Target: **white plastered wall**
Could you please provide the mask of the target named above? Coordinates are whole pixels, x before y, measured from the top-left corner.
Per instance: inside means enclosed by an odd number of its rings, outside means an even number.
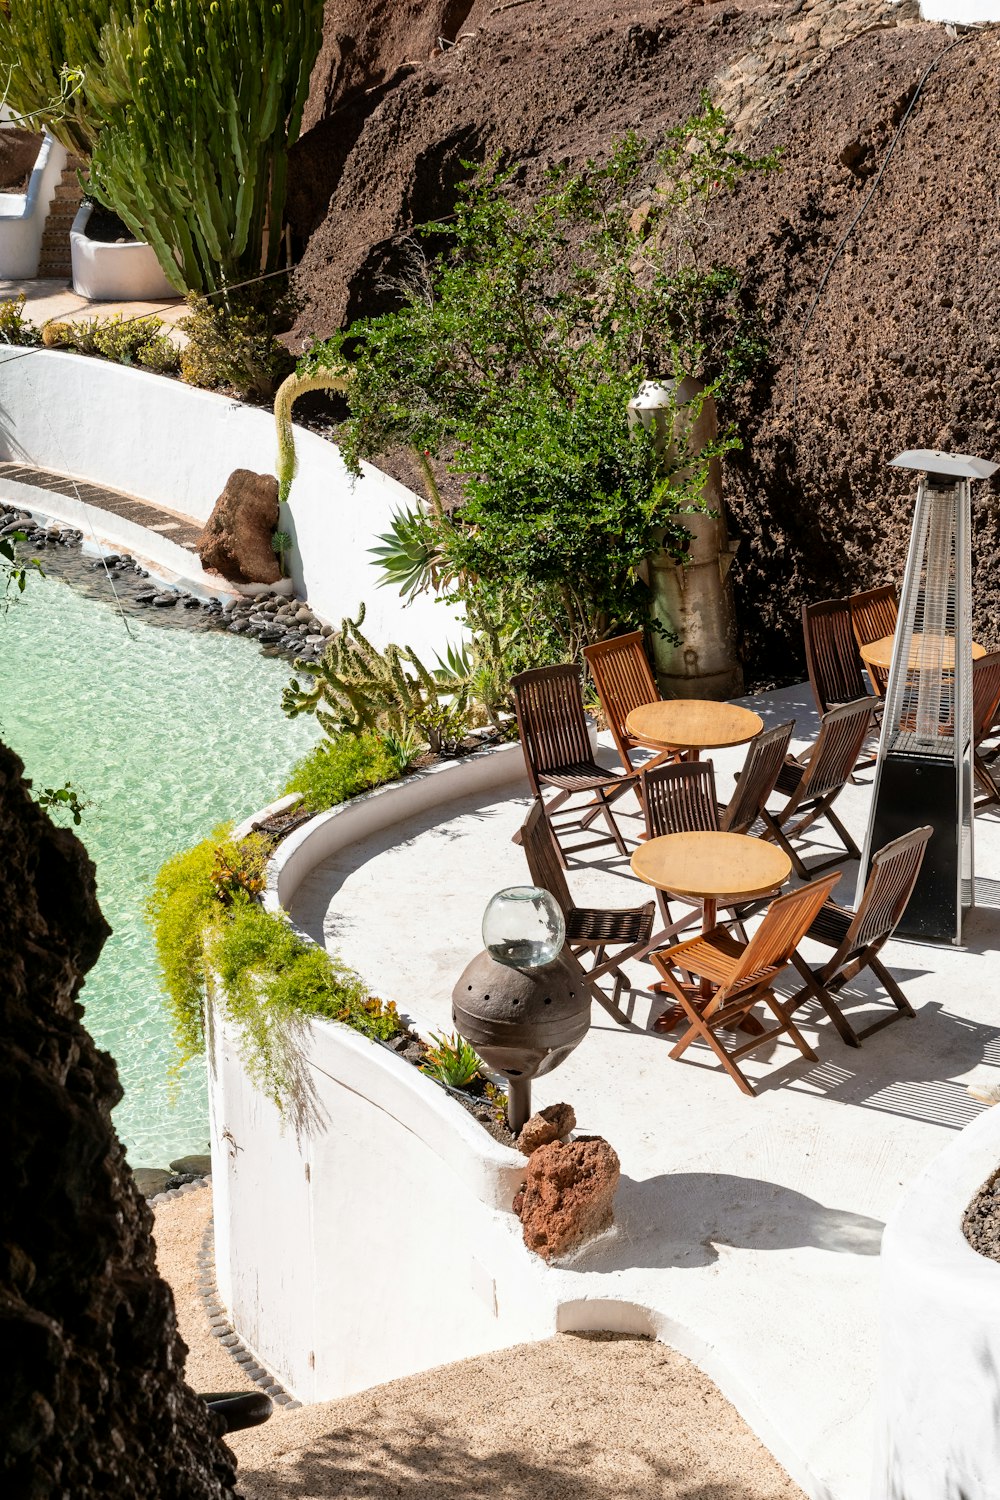
[[[234,468],[274,473],[275,434],[273,414],[165,377],[65,351],[0,349],[0,457],[46,468],[123,491],[203,524]],[[413,646],[430,666],[448,641],[458,641],[462,630],[454,611],[424,595],[405,608],[395,588],[380,588],[369,551],[388,528],[394,509],[416,503],[412,492],[369,464],[356,482],[347,471],[335,445],[297,426],[295,433],[300,468],[280,524],[292,537],[291,573],[296,590],[321,617],[335,624],[366,602],[365,632],[381,647],[390,641]],[[113,535],[113,516],[94,510],[94,520]]]

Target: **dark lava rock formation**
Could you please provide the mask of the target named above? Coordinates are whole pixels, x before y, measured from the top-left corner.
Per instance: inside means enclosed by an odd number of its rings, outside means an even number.
[[[185,1349],[177,1332],[172,1294],[155,1270],[151,1212],[136,1188],[109,1115],[122,1094],[113,1060],[97,1049],[82,1024],[77,996],[109,933],[95,897],[94,867],[80,842],[67,830],[57,830],[28,796],[18,759],[0,744],[0,1089],[6,1176],[0,1202],[0,1342],[4,1364],[0,1395],[0,1489],[7,1500],[105,1496],[144,1500],[224,1500],[235,1495],[232,1457],[216,1436],[218,1420],[183,1382]]]
[[[278,482],[275,476],[238,468],[231,473],[205,525],[198,543],[198,554],[204,568],[216,571],[229,581],[240,584],[252,583],[273,584],[281,578],[281,566],[272,546],[272,537],[279,520]]]
[[[995,309],[1000,270],[1000,228],[996,214],[1000,129],[1000,28],[953,38],[943,27],[919,21],[913,0],[660,1],[512,0],[438,1],[328,0],[326,45],[314,76],[307,132],[295,148],[293,206],[301,260],[299,342],[391,302],[409,227],[449,211],[464,160],[524,159],[523,190],[529,196],[546,163],[599,156],[630,127],[655,142],[695,109],[703,86],[724,107],[745,145],[784,150],[781,173],[743,184],[705,230],[711,255],[741,265],[770,337],[771,362],[732,411],[745,447],[727,466],[727,505],[743,543],[734,573],[748,681],[788,680],[802,673],[800,602],[898,579],[910,525],[912,480],[885,470],[887,460],[906,446],[941,446],[1000,459],[1000,432],[994,394],[1000,336]],[[976,636],[990,646],[1000,644],[1000,526],[996,487],[978,486],[976,530]],[[903,134],[885,159],[910,106]]]

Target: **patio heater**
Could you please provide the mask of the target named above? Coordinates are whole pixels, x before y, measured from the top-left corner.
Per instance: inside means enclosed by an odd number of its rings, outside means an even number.
[[[530,1115],[531,1080],[556,1068],[582,1041],[590,1026],[591,995],[579,964],[565,949],[565,919],[552,894],[537,887],[523,886],[503,889],[489,901],[483,923],[484,950],[465,969],[453,990],[453,1022],[459,1034],[478,1051],[485,1064],[508,1080],[508,1127],[516,1137]]]
[[[998,465],[976,457],[910,449],[893,459],[891,465],[920,473],[884,710],[870,815],[859,876],[858,900],[866,879],[872,853],[888,841],[926,823],[934,829],[913,895],[897,931],[900,937],[961,942],[963,911],[973,904],[972,664],[971,609],[971,480],[989,478]]]

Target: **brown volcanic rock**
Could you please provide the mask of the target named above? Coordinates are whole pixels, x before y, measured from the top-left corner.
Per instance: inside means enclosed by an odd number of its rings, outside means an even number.
[[[131,1500],[231,1500],[235,1479],[231,1456],[217,1437],[217,1420],[183,1381],[185,1350],[177,1331],[172,1293],[156,1272],[151,1212],[134,1183],[109,1114],[122,1095],[114,1063],[83,1029],[78,994],[109,933],[96,901],[93,863],[72,833],[56,828],[29,797],[18,758],[0,745],[0,1090],[5,1169],[0,1205],[0,1317],[5,1376],[0,1387],[0,1489],[8,1500],[116,1495]]]
[[[529,1156],[541,1147],[558,1140],[567,1135],[576,1127],[576,1117],[573,1108],[566,1103],[558,1103],[546,1107],[532,1115],[525,1123],[517,1139],[518,1148],[524,1155]]]
[[[557,1141],[540,1147],[530,1156],[525,1185],[515,1199],[514,1210],[522,1220],[524,1241],[527,1247],[547,1260],[563,1255],[609,1227],[613,1221],[613,1201],[620,1177],[620,1162],[613,1148],[601,1137],[580,1137],[565,1145]]]
[[[968,35],[955,49],[943,27],[917,21],[913,0],[752,0],[747,4],[637,3],[624,8],[610,0],[539,0],[505,9],[476,0],[445,53],[422,62],[427,35],[420,26],[383,33],[373,92],[351,131],[337,133],[335,113],[300,142],[302,153],[334,162],[317,204],[297,281],[305,302],[295,335],[299,342],[392,301],[391,278],[404,268],[404,234],[411,225],[448,212],[464,159],[525,159],[519,182],[530,196],[549,161],[599,156],[630,127],[653,140],[691,113],[706,85],[754,151],[782,147],[782,171],[765,180],[748,179],[713,211],[705,232],[712,257],[742,266],[771,348],[757,383],[721,416],[734,419],[745,447],[726,463],[726,494],[733,530],[744,538],[733,573],[748,686],[802,675],[800,613],[802,600],[844,594],[899,577],[909,529],[913,480],[884,466],[904,446],[940,446],[1000,458],[1000,419],[994,410],[998,355],[994,312],[1000,280],[1000,227],[994,211],[1000,150],[1000,39],[995,28]],[[976,636],[988,646],[1000,645],[1000,484],[978,485],[975,518]],[[815,311],[809,313],[835,252],[863,205],[926,68],[936,60],[876,191],[831,271]],[[387,0],[353,0],[357,34],[367,36]],[[314,91],[315,116],[323,115],[323,95]]]
[[[280,564],[270,542],[279,519],[278,482],[275,476],[239,469],[231,474],[203,530],[198,547],[198,553],[204,568],[215,570],[230,582],[272,584],[281,577]]]

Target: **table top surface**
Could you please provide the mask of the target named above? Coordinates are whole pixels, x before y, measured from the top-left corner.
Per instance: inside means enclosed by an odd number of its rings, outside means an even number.
[[[869,665],[886,670],[890,670],[895,640],[895,636],[887,636],[860,647],[860,656]],[[954,640],[951,636],[943,638],[942,665],[951,668],[954,663]],[[918,652],[922,650],[925,637],[920,634],[914,634],[911,645],[910,662],[911,667],[917,665]],[[986,654],[983,646],[975,642],[971,642],[971,653],[974,660],[982,657]]]
[[[752,899],[778,889],[789,877],[792,867],[790,858],[777,846],[751,836],[723,832],[706,831],[665,835],[651,839],[637,847],[631,857],[632,872],[645,882],[671,893],[696,899]]]
[[[724,702],[692,699],[670,699],[643,705],[632,710],[626,718],[626,730],[631,737],[644,746],[656,749],[699,750],[740,745],[754,739],[763,730],[763,719],[751,710]]]

